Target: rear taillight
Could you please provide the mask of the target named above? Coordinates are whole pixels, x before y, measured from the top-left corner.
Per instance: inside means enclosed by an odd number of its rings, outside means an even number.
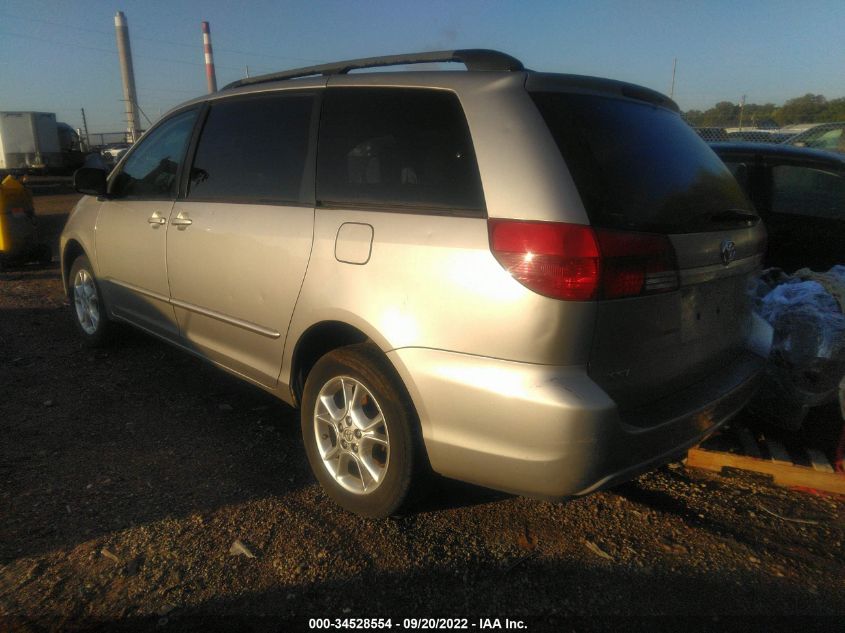
[[[597,298],[600,270],[600,257],[598,244],[590,226],[556,223],[489,220],[492,253],[497,259],[520,283],[541,294],[554,298],[574,300],[588,300]]]
[[[664,235],[596,229],[590,226],[574,224],[490,219],[489,223],[491,250],[498,261],[523,285],[545,296],[568,300],[581,300],[612,299],[671,291],[678,288],[678,273],[674,251],[668,238]]]

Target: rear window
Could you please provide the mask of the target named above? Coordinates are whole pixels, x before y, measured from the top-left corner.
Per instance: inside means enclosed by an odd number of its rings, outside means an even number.
[[[593,225],[610,228],[667,233],[684,233],[734,228],[738,224],[728,211],[752,212],[751,207],[732,175],[722,162],[686,123],[676,113],[661,107],[624,99],[580,94],[538,92],[531,94],[554,138],[569,169]]]

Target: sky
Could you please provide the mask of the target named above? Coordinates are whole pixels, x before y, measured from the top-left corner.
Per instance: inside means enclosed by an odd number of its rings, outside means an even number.
[[[153,121],[173,106],[206,92],[200,21],[209,20],[219,87],[245,75],[247,65],[251,75],[337,60],[408,52],[461,48],[493,48],[512,54],[531,69],[608,77],[640,84],[669,94],[674,58],[678,58],[674,97],[682,109],[705,109],[720,101],[738,102],[744,94],[749,103],[777,103],[811,92],[833,98],[845,97],[845,0],[704,0],[523,0],[519,2],[467,0],[413,1],[152,0],[0,0],[0,110],[50,111],[74,127],[82,127],[80,108],[85,108],[90,132],[120,131],[125,128],[121,82],[114,31],[114,14],[123,10],[129,26],[139,104],[145,115]]]

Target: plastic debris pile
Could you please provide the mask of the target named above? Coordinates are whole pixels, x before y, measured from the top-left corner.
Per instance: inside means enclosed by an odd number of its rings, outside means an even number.
[[[765,270],[754,282],[750,292],[756,313],[772,326],[773,334],[768,364],[764,383],[751,404],[752,410],[787,428],[800,429],[809,407],[821,405],[836,399],[840,380],[845,374],[845,266],[838,265],[823,273],[802,269],[789,276],[777,268]]]

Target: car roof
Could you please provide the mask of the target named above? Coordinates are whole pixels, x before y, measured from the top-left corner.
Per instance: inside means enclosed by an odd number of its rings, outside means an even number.
[[[519,60],[499,51],[483,49],[464,49],[462,50],[428,52],[350,60],[278,72],[232,82],[219,91],[199,97],[181,104],[170,112],[231,96],[283,90],[346,86],[379,86],[437,88],[457,91],[470,90],[494,84],[501,88],[512,87],[526,87],[530,90],[568,90],[614,96],[643,101],[679,112],[678,106],[668,97],[649,88],[610,79],[587,76],[537,72],[526,69]],[[428,64],[452,61],[464,63],[468,70],[434,70],[375,72],[349,72],[353,70],[391,67],[422,63]]]
[[[740,142],[713,142],[708,145],[721,157],[728,156],[759,156],[769,158],[792,160],[802,160],[812,162],[824,162],[836,164],[845,169],[845,155],[838,154],[833,152],[778,143]]]
[[[172,109],[168,114],[184,108],[235,96],[289,90],[335,87],[391,87],[444,89],[458,92],[478,90],[494,84],[498,89],[517,88],[533,91],[567,91],[608,96],[636,100],[679,112],[678,106],[669,97],[646,87],[610,79],[583,75],[545,73],[528,70],[511,71],[415,70],[413,71],[361,72],[323,77],[294,78],[236,87],[201,96],[185,102]]]

